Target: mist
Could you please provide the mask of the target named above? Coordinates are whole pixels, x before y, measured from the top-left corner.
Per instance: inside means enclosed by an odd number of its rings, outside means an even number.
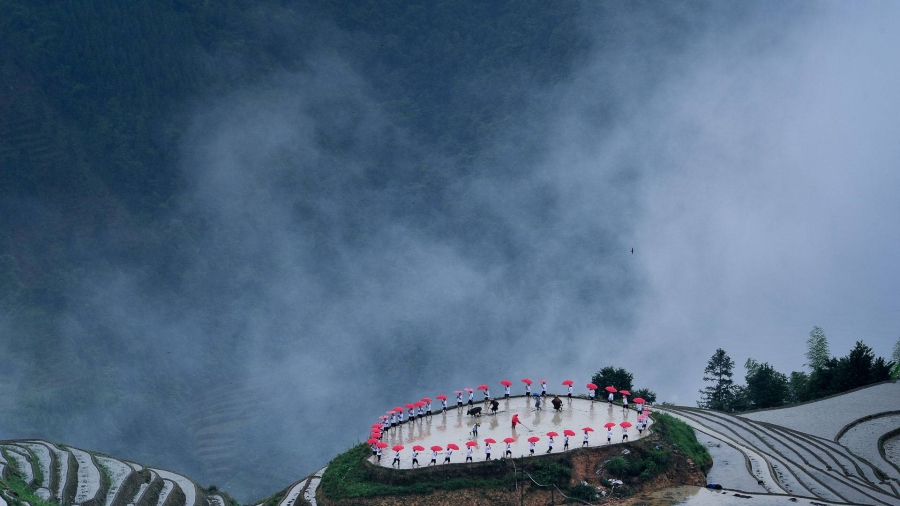
[[[176,300],[157,288],[150,272],[119,264],[86,274],[73,291],[64,326],[69,381],[81,375],[116,386],[121,393],[104,406],[66,407],[66,421],[8,429],[8,437],[45,437],[180,471],[206,485],[214,483],[243,502],[264,497],[327,464],[329,458],[359,441],[379,414],[399,404],[485,382],[500,390],[499,379],[546,378],[552,390],[568,377],[583,385],[604,365],[624,367],[662,400],[693,406],[707,359],[721,346],[740,364],[750,356],[786,372],[804,368],[805,339],[814,324],[824,328],[834,355],[843,355],[860,339],[886,357],[900,333],[900,198],[899,70],[895,65],[900,7],[887,2],[862,4],[644,5],[583,5],[578,30],[588,45],[573,54],[564,80],[548,83],[524,70],[476,77],[466,97],[487,103],[511,89],[524,90],[521,107],[499,132],[481,133],[485,147],[476,155],[454,152],[396,120],[355,48],[368,42],[363,35],[331,27],[312,44],[303,70],[276,68],[252,87],[198,97],[189,105],[190,127],[179,137],[179,168],[187,188],[172,205],[171,221],[203,224],[201,237],[159,237],[182,245]],[[99,349],[105,364],[79,362],[87,348]],[[11,375],[27,382],[27,357]],[[13,407],[40,401],[12,398]],[[8,342],[3,356],[17,353]]]

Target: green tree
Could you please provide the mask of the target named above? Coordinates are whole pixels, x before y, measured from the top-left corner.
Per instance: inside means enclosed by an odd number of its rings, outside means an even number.
[[[634,398],[642,398],[646,401],[650,403],[655,403],[657,399],[656,393],[646,388],[640,388],[632,391],[632,393]]]
[[[701,399],[698,403],[699,407],[718,410],[729,410],[729,405],[731,400],[733,387],[733,372],[734,362],[727,354],[724,349],[719,348],[709,360],[704,372],[703,380],[714,383],[700,391],[701,395]]]
[[[813,371],[824,366],[831,355],[829,349],[826,337],[822,328],[814,326],[810,333],[810,338],[806,341],[807,347],[806,357],[808,361],[807,365]]]
[[[746,378],[747,397],[753,409],[759,409],[775,407],[783,405],[788,397],[789,392],[787,376],[777,371],[767,363],[758,364],[754,361],[753,366],[748,372]]]
[[[796,403],[808,400],[809,377],[805,372],[799,371],[792,371],[788,380],[788,403]]]
[[[633,387],[633,374],[622,368],[617,368],[609,366],[603,368],[592,376],[592,382],[602,389],[608,386],[612,386],[619,390],[626,390],[630,391]]]

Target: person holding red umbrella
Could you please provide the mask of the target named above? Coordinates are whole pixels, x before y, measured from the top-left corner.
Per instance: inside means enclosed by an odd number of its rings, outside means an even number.
[[[450,463],[450,459],[452,454],[452,449],[450,445],[448,445],[445,454],[445,458],[442,464],[446,464]]]
[[[395,451],[395,455],[392,463],[392,467],[393,467],[395,463],[399,469],[400,465],[400,452],[403,448],[403,446],[401,445],[397,445],[393,447],[393,449]]]
[[[441,401],[442,407],[442,411],[447,411],[448,407],[446,395],[445,397],[443,394],[438,396],[438,397]]]
[[[457,397],[457,409],[461,408],[463,405],[462,391],[456,391]]]
[[[491,447],[490,443],[486,442],[485,443],[485,448],[486,460],[490,460],[491,458]]]
[[[442,448],[439,446],[435,445],[431,447],[432,453],[432,458],[428,466],[432,465],[436,465],[436,461],[438,453]]]
[[[510,392],[511,382],[507,380],[502,380],[501,383],[504,387],[505,392],[504,397],[508,399],[510,396]]]
[[[549,439],[548,440],[548,449],[546,453],[551,454],[554,441],[554,436],[548,434]]]
[[[511,446],[511,442],[515,442],[515,438],[509,437],[504,439],[504,443],[506,444],[505,455],[507,457],[512,457]]]
[[[536,443],[539,439],[539,437],[535,436],[528,438],[529,443],[530,443],[529,449],[530,453],[529,456],[533,456],[536,444]]]
[[[608,428],[607,437],[607,444],[611,444],[611,439],[613,435],[611,428],[612,427]]]
[[[565,431],[564,432],[564,451],[568,450],[569,448],[569,431],[567,430]]]
[[[546,396],[546,380],[542,379],[540,380],[541,386],[541,397]]]
[[[573,388],[572,383],[569,383],[567,386],[567,395],[570,400],[571,400],[573,392]]]
[[[468,390],[468,403],[466,403],[470,406],[474,406],[474,392],[471,388],[466,390]]]

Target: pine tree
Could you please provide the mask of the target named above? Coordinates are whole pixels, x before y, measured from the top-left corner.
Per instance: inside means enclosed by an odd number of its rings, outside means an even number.
[[[733,382],[732,378],[733,374],[734,361],[727,355],[724,349],[719,348],[710,359],[704,371],[705,375],[702,380],[715,383],[700,391],[702,397],[698,404],[699,407],[718,410],[728,410],[730,407],[730,403],[733,391]]]
[[[822,328],[814,326],[810,333],[810,338],[806,341],[808,350],[805,356],[809,362],[806,365],[813,371],[823,368],[830,357],[830,353],[826,337]]]

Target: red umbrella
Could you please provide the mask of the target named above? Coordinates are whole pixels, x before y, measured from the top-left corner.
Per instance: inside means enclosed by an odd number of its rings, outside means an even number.
[[[631,423],[627,421],[624,421],[620,423],[620,426],[624,428],[628,428],[632,426],[632,424]]]
[[[370,427],[373,429],[380,429],[382,425],[381,423],[375,423]]]
[[[423,446],[419,445],[415,445],[414,447],[413,445],[413,450],[418,451],[424,451],[425,449]]]
[[[584,427],[581,429],[585,432],[593,432],[594,430],[593,428],[589,427]]]
[[[378,417],[383,420],[386,420],[390,417],[386,415],[382,415]]]
[[[374,438],[370,439],[365,442],[370,445],[375,444],[379,441],[378,440]]]
[[[479,386],[476,388],[479,390],[488,390],[489,388],[489,386],[485,384],[483,384]]]
[[[500,383],[501,385],[509,387],[513,383],[509,380],[501,380]]]
[[[558,437],[559,434],[558,433],[554,431],[551,431],[547,433],[547,436],[552,437]]]
[[[530,385],[534,382],[533,381],[527,378],[525,378],[521,380],[522,382],[527,384]]]
[[[431,450],[434,451],[441,451],[444,449],[440,446],[436,445],[432,446],[431,445]]]
[[[540,379],[539,382],[542,383],[546,383],[546,380],[544,379]]]
[[[528,438],[528,442],[533,442],[531,443],[537,442],[541,439],[540,438],[536,436],[531,436],[533,437]]]
[[[474,390],[472,388],[466,387],[464,390],[468,392],[473,392]]]
[[[400,407],[396,407],[392,410],[395,412],[403,412],[404,410],[404,408]]]
[[[451,450],[458,450],[460,449],[456,444],[452,443],[448,444],[447,443],[447,448]]]
[[[644,404],[645,402],[646,401],[642,398],[638,397],[639,398],[634,398],[633,401],[635,403]]]
[[[617,391],[614,387],[610,386],[608,386],[604,389],[608,392],[612,393],[616,393]]]
[[[571,386],[573,385],[574,381],[570,379],[562,382],[562,385]]]
[[[439,400],[446,400],[447,398],[447,396],[443,394],[440,394],[435,397]]]
[[[616,424],[612,422],[609,422],[605,424],[604,427],[608,429],[615,426]]]
[[[576,433],[573,431],[569,429],[565,429],[564,431],[564,435],[570,436],[574,436]]]
[[[461,390],[454,390],[455,393],[460,394],[464,391]]]
[[[388,444],[384,442],[379,442],[375,445],[379,448],[384,448],[388,447]]]
[[[492,438],[485,438],[484,441],[485,443],[490,444],[496,444],[496,440],[495,440]]]
[[[467,447],[472,447],[477,446],[477,442],[475,441],[467,441],[466,444]]]
[[[516,441],[515,438],[509,437],[508,437],[503,440],[506,443],[512,443]]]
[[[396,445],[392,447],[393,452],[394,451],[400,451],[404,449],[404,446],[402,445]]]
[[[431,402],[431,398],[427,397],[425,397],[421,399],[422,402],[429,403]]]
[[[404,406],[408,409],[413,409],[415,407],[414,404],[408,403]]]
[[[382,433],[380,430],[372,430],[370,434],[370,437],[373,437],[380,438],[380,437]]]
[[[623,395],[631,395],[629,391],[625,390],[620,390],[619,393]]]
[[[412,405],[414,405],[416,407],[422,407],[426,404],[422,401],[418,401]]]
[[[588,383],[586,386],[587,388],[591,390],[595,390],[599,388],[598,387],[596,384],[592,383]]]

